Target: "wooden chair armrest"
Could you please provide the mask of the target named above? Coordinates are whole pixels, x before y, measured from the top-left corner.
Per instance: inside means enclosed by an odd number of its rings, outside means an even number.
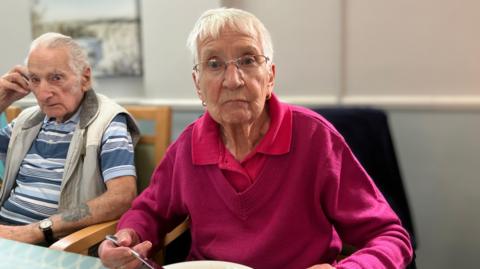
[[[152,259],[159,264],[164,264],[166,247],[186,231],[188,230],[190,226],[189,217],[187,217],[182,223],[177,226],[171,231],[165,235],[164,239],[163,243],[164,242],[163,246],[160,250],[153,254]]]
[[[170,244],[173,241],[181,235],[187,230],[189,229],[189,218],[187,217],[184,221],[172,230],[171,232],[167,233],[164,239],[164,246],[166,246]]]
[[[87,255],[90,247],[94,246],[104,240],[105,236],[108,234],[114,234],[116,231],[116,227],[118,223],[118,219],[113,221],[105,222],[87,227],[62,238],[50,246],[49,248],[58,250],[72,252]],[[189,218],[184,221],[165,236],[164,241],[164,246],[161,251],[154,254],[154,260],[161,264],[163,263],[163,260],[165,247],[189,229]]]
[[[62,238],[50,246],[49,248],[59,250],[83,254],[87,254],[89,248],[103,241],[106,235],[115,233],[118,220],[110,221],[89,226]]]

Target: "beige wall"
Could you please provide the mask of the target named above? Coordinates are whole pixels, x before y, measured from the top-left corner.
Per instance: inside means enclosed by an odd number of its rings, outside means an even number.
[[[274,61],[277,65],[277,75],[276,92],[285,100],[302,104],[332,104],[338,102],[346,104],[370,104],[400,107],[431,108],[475,108],[480,106],[480,37],[477,33],[480,17],[476,15],[476,10],[480,10],[480,2],[473,0],[425,0],[421,1],[409,0],[390,2],[381,0],[359,1],[337,0],[312,0],[290,1],[266,0],[261,1],[247,0],[187,0],[167,1],[141,0],[144,76],[140,78],[98,79],[99,89],[107,94],[125,98],[130,101],[137,95],[149,98],[149,102],[162,102],[166,98],[178,103],[197,106],[191,80],[192,61],[185,45],[186,38],[194,22],[203,10],[224,5],[243,8],[256,14],[271,31],[274,43],[275,53]],[[28,20],[28,0],[6,0],[0,2],[0,29],[2,33],[0,72],[6,72],[13,64],[23,62],[30,38],[30,24]]]
[[[30,24],[30,20],[28,12],[28,1],[24,0],[17,1],[15,0],[5,0],[0,2],[0,31],[1,35],[0,42],[0,74],[3,74],[12,68],[12,66],[23,63],[31,41]]]
[[[315,97],[324,102],[334,102],[341,88],[340,74],[341,60],[341,25],[340,21],[341,7],[341,1],[336,0],[316,1],[278,1],[274,0],[248,1],[238,0],[240,1],[223,1],[224,5],[244,9],[252,12],[262,20],[271,33],[274,46],[274,62],[277,66],[277,77],[275,91],[282,96],[302,97],[307,98]],[[308,8],[305,7],[308,2]]]

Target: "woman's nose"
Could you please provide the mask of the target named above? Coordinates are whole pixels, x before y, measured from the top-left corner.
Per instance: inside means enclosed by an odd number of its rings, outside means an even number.
[[[224,87],[229,88],[237,88],[242,85],[243,85],[243,76],[242,72],[238,66],[234,63],[230,64],[227,64],[225,67],[223,83]]]

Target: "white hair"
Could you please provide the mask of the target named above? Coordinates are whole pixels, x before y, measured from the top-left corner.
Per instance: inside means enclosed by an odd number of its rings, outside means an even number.
[[[217,39],[225,28],[233,29],[232,30],[249,36],[256,39],[261,43],[264,54],[271,60],[273,60],[273,47],[270,34],[262,22],[252,14],[243,10],[232,8],[218,8],[205,11],[197,21],[189,35],[187,42],[187,46],[191,52],[195,64],[198,60],[198,43],[207,38]]]
[[[70,37],[59,33],[52,32],[48,32],[38,37],[31,43],[29,52],[26,60],[28,63],[28,58],[33,50],[40,47],[51,48],[67,48],[70,55],[69,64],[73,71],[79,76],[80,76],[84,69],[90,66],[87,54],[84,48],[80,46],[77,42]]]

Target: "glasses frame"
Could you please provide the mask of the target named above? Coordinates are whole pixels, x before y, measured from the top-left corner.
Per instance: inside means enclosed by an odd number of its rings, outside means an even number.
[[[229,65],[232,63],[236,66],[238,70],[242,70],[240,67],[239,63],[241,59],[247,56],[251,56],[257,58],[255,57],[260,57],[264,58],[265,61],[259,64],[268,63],[269,60],[270,62],[270,58],[267,56],[261,54],[258,54],[254,55],[244,55],[237,58],[225,61],[218,61],[224,63],[224,69],[223,71],[224,73],[228,66]],[[207,63],[211,60],[206,60],[208,61],[203,61],[198,63],[193,66],[193,71],[198,72],[200,72],[200,69],[198,67],[203,64]]]

